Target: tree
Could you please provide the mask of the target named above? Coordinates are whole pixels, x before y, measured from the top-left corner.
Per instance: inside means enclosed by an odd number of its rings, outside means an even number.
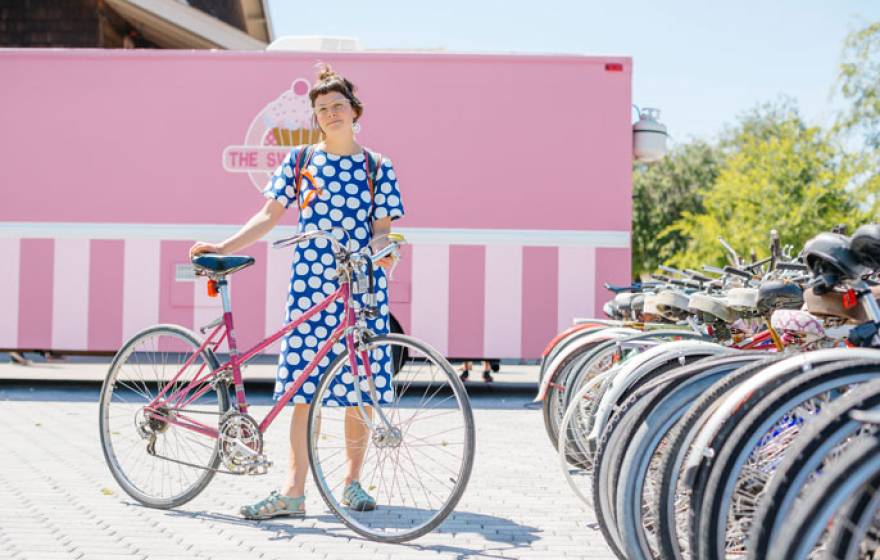
[[[861,208],[866,210],[870,219],[876,221],[880,212],[880,131],[880,22],[875,22],[860,30],[850,33],[845,40],[837,87],[840,93],[850,105],[838,115],[835,129],[845,136],[855,134],[861,137],[864,149],[857,155],[855,162],[856,169],[853,189]]]
[[[680,267],[697,267],[704,263],[722,265],[726,262],[725,254],[717,239],[721,236],[743,256],[753,252],[766,257],[769,231],[777,228],[783,242],[793,244],[798,250],[812,236],[837,224],[858,225],[865,217],[850,186],[856,171],[851,158],[820,128],[807,126],[790,103],[761,106],[741,118],[738,126],[728,132],[722,143],[725,155],[714,184],[702,192],[703,212],[687,211],[663,234],[675,233],[687,240],[686,246],[670,259],[672,265]]]
[[[850,104],[848,108],[840,114],[836,124],[839,129],[848,132],[860,132],[863,136],[865,144],[869,149],[880,149],[880,22],[875,22],[860,30],[850,33],[845,40],[838,82],[838,90]]]
[[[681,232],[668,230],[669,226],[681,217],[683,212],[702,213],[702,192],[712,185],[717,177],[720,158],[719,150],[708,143],[697,141],[676,147],[662,160],[651,165],[637,164],[634,169],[633,188],[632,268],[635,275],[652,271],[686,248],[687,240]]]

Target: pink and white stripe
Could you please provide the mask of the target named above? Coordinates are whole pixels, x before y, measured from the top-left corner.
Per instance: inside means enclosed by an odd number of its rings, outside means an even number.
[[[590,317],[607,297],[602,282],[625,282],[629,276],[629,249],[571,244],[530,246],[511,243],[418,243],[405,247],[404,258],[391,280],[391,311],[407,332],[424,339],[450,357],[536,358],[547,341],[576,317]],[[0,316],[0,348],[51,348],[64,351],[113,351],[137,331],[158,322],[176,323],[195,330],[221,315],[220,300],[207,297],[204,278],[176,278],[177,265],[188,266],[189,241],[141,238],[115,239],[88,239],[80,237],[45,239],[0,237],[0,257],[7,265],[7,272],[0,276],[0,304],[6,312]],[[243,351],[281,327],[288,292],[290,251],[272,249],[263,241],[247,252],[258,259],[255,265],[234,275],[230,281],[239,345]]]

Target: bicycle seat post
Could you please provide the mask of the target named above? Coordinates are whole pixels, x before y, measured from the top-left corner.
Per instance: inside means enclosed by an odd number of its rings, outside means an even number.
[[[222,306],[224,314],[231,313],[231,305],[228,286],[228,282],[224,276],[221,276],[215,280],[216,282],[218,292],[221,298]]]

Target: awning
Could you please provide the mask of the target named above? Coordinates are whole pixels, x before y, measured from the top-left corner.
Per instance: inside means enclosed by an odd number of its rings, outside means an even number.
[[[267,43],[199,10],[174,0],[105,0],[106,4],[128,21],[147,39],[164,48],[181,49],[264,50]],[[263,3],[259,2],[259,8],[255,2],[247,2],[248,27],[259,23],[253,9],[257,8],[262,11],[266,27],[266,34],[270,35],[267,15]]]

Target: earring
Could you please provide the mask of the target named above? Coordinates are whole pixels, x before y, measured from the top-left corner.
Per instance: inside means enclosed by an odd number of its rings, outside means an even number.
[[[352,126],[352,129],[355,134],[357,134],[361,132],[361,127],[360,123],[356,122],[354,122]]]

